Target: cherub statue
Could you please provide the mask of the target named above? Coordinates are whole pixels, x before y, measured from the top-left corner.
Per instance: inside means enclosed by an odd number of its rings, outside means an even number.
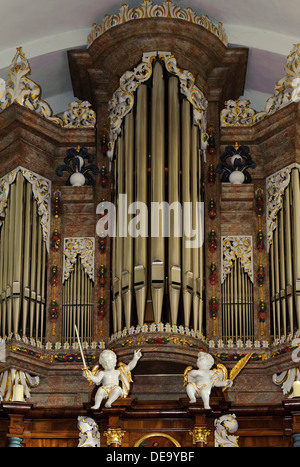
[[[132,383],[131,372],[135,367],[142,355],[140,350],[135,351],[133,359],[128,364],[120,363],[118,368],[116,369],[117,358],[115,353],[111,350],[107,349],[102,351],[99,357],[99,362],[103,369],[104,370],[99,370],[99,365],[97,365],[91,370],[86,370],[84,374],[88,380],[92,381],[94,384],[98,385],[102,384],[100,388],[97,391],[95,397],[95,403],[92,409],[99,409],[103,399],[107,399],[105,407],[110,408],[113,402],[115,402],[119,397],[126,398],[130,388],[130,381]],[[118,384],[122,382],[122,387]]]
[[[184,387],[186,387],[186,391],[191,403],[196,402],[196,396],[201,397],[204,404],[204,409],[210,409],[209,400],[212,387],[216,386],[219,387],[226,387],[232,385],[232,381],[227,378],[227,370],[225,366],[221,364],[217,364],[217,368],[212,370],[210,369],[214,364],[214,358],[209,353],[203,352],[199,352],[197,362],[198,370],[193,370],[191,366],[187,367],[184,373]]]

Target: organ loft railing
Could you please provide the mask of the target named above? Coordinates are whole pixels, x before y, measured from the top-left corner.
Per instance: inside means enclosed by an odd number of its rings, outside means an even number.
[[[267,218],[270,273],[270,288],[273,336],[275,342],[290,335],[300,329],[300,248],[299,244],[300,234],[300,199],[299,176],[299,166],[294,164],[267,178],[267,193],[268,197]]]
[[[2,337],[12,334],[29,337],[38,340],[42,340],[45,333],[46,274],[47,256],[48,227],[49,219],[48,203],[51,191],[50,182],[25,169],[19,167],[0,180],[0,201],[1,215],[0,238],[0,291],[1,295],[0,328]]]
[[[193,116],[193,105],[181,91],[182,85],[179,77],[167,71],[163,60],[155,59],[151,78],[138,86],[134,98],[134,106],[125,117],[115,146],[114,177],[115,181],[114,202],[116,209],[116,234],[112,243],[112,328],[114,333],[122,329],[149,323],[168,323],[192,328],[200,333],[204,332],[203,277],[204,272],[203,241],[201,157],[201,131]]]

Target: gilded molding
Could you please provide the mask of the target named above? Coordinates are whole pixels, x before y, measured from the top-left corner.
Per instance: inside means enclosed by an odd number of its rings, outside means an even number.
[[[38,213],[40,217],[40,222],[42,229],[42,235],[47,247],[47,251],[49,251],[49,243],[50,215],[51,193],[51,181],[20,166],[9,173],[0,179],[0,217],[5,215],[5,210],[9,194],[10,185],[14,182],[17,174],[20,170],[24,177],[32,186],[32,191],[37,204]],[[3,224],[0,220],[0,226]]]
[[[266,210],[267,238],[268,240],[268,251],[272,243],[273,236],[273,232],[277,225],[277,212],[281,209],[282,205],[282,197],[285,190],[290,182],[290,174],[292,169],[296,167],[300,171],[300,164],[294,163],[284,168],[266,178],[267,205]]]
[[[64,239],[64,249],[63,272],[63,282],[68,279],[72,270],[78,254],[80,255],[82,265],[90,279],[94,281],[94,263],[95,243],[95,239],[92,237],[70,237]]]
[[[223,283],[227,274],[230,273],[234,261],[237,256],[241,260],[241,264],[253,283],[253,261],[252,240],[252,236],[222,236],[221,239],[222,246],[221,247],[221,254],[222,276],[222,283]]]
[[[195,78],[189,71],[178,68],[175,57],[169,52],[154,51],[143,54],[141,63],[132,71],[125,72],[120,79],[120,86],[114,93],[109,103],[109,118],[110,122],[108,150],[108,157],[112,160],[116,140],[121,131],[121,127],[124,117],[132,110],[134,103],[134,93],[140,84],[146,81],[151,77],[153,69],[152,64],[155,59],[159,58],[163,60],[168,71],[178,77],[180,82],[180,90],[186,97],[193,106],[193,114],[194,124],[199,126],[204,134],[206,130],[206,121],[205,114],[207,106],[207,101],[202,92],[195,84]]]
[[[138,8],[129,8],[129,6],[125,4],[122,5],[118,13],[114,15],[105,15],[102,24],[98,25],[94,22],[92,30],[87,39],[88,47],[100,36],[108,30],[121,24],[134,20],[138,20],[148,18],[169,18],[187,21],[203,27],[213,34],[227,47],[227,38],[222,24],[220,21],[217,26],[209,19],[207,15],[198,16],[191,8],[182,9],[178,6],[174,5],[170,0],[165,1],[162,5],[157,5],[148,0],[144,0]]]

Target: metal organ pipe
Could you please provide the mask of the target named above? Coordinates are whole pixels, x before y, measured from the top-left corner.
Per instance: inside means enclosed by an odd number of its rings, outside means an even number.
[[[132,286],[133,262],[133,238],[128,231],[127,225],[123,227],[126,228],[125,236],[123,242],[123,257],[122,278],[121,282],[122,288],[122,296],[124,308],[125,325],[129,330],[131,321]],[[125,180],[125,192],[127,196],[127,203],[125,207],[127,214],[133,201],[133,180],[134,172],[133,174],[134,142],[134,127],[133,114],[132,112],[125,116],[124,135],[124,144],[125,156],[124,160]]]
[[[169,125],[168,130],[168,201],[170,210],[169,215],[169,221],[170,223],[168,260],[169,264],[168,270],[169,284],[169,291],[171,322],[173,324],[177,324],[177,319],[181,285],[181,264],[180,245],[181,241],[180,234],[182,228],[181,209],[179,209],[179,178],[180,138],[180,120],[178,82],[177,77],[170,77],[168,84],[168,121]]]
[[[0,331],[2,336],[12,333],[41,340],[44,336],[44,323],[46,284],[45,286],[46,274],[47,254],[37,207],[37,202],[33,195],[31,183],[26,180],[21,170],[19,170],[13,183],[10,184],[7,206],[5,210],[5,216],[0,231],[0,268],[1,318]]]
[[[160,207],[165,200],[165,116],[165,85],[163,77],[163,69],[161,63],[157,61],[154,66],[153,75],[152,103],[151,122],[151,198],[152,206]],[[164,294],[165,270],[165,240],[163,236],[164,222],[164,213],[159,208],[160,214],[155,220],[155,225],[151,215],[151,287],[154,318],[155,323],[159,323],[161,318]],[[152,226],[156,228],[156,232],[153,232]]]
[[[148,101],[147,86],[142,84],[137,91],[136,122],[135,138],[136,150],[135,174],[136,172],[136,201],[144,206],[147,205],[147,191],[148,187],[147,180],[147,171],[148,167],[147,162],[148,155],[147,151],[148,143]],[[134,283],[137,312],[138,323],[141,327],[144,323],[145,310],[147,293],[147,237],[149,232],[148,228],[143,233],[135,238],[135,246],[134,255],[135,259],[134,272]],[[141,229],[148,225],[148,213],[142,211],[143,207],[139,212]],[[143,217],[147,214],[147,218]]]
[[[93,320],[94,298],[93,292],[94,286],[92,279],[89,278],[82,263],[79,255],[78,254],[73,268],[68,278],[64,281],[62,294],[63,300],[63,316],[62,337],[64,341],[72,342],[76,339],[74,330],[76,324],[80,335],[83,341],[91,342],[93,337]]]
[[[299,172],[298,168],[292,168],[290,175],[290,182],[283,193],[281,207],[277,214],[276,223],[269,252],[270,262],[270,274],[272,315],[273,331],[274,340],[284,338],[293,333],[300,328],[300,292],[299,288],[300,278],[300,250],[299,246],[300,230],[300,201],[299,178]]]
[[[122,327],[141,326],[154,322],[158,324],[164,320],[170,320],[171,325],[184,324],[187,328],[192,324],[195,331],[202,331],[203,313],[203,277],[204,261],[202,244],[195,248],[186,247],[192,239],[189,234],[192,230],[198,233],[201,228],[201,217],[198,209],[202,198],[200,142],[199,128],[192,123],[192,105],[180,94],[178,76],[164,75],[163,63],[156,61],[153,66],[153,71],[150,85],[140,83],[135,94],[135,106],[124,118],[121,132],[116,143],[116,157],[114,169],[116,190],[114,196],[117,213],[116,238],[112,239],[112,255],[113,329],[114,333],[121,331]],[[127,194],[127,205],[120,205],[121,194]],[[133,220],[138,231],[133,235],[129,230]],[[184,220],[189,224],[189,229],[185,231]],[[184,213],[184,202],[189,203]],[[183,314],[178,312],[183,303]],[[135,203],[135,209],[130,206]]]
[[[191,156],[191,113],[189,101],[183,100],[182,103],[182,120],[181,124],[182,130],[182,195],[183,217],[185,225],[192,226],[192,213],[189,207],[191,202],[190,183],[191,166],[190,162]],[[192,269],[192,263],[191,248],[186,248],[186,242],[190,240],[186,234],[185,228],[183,229],[182,236],[182,262],[183,302],[185,322],[185,326],[189,327],[190,319],[194,279]]]
[[[253,298],[253,285],[251,279],[245,271],[239,258],[236,258],[233,262],[230,272],[226,276],[221,286],[222,294],[222,333],[225,340],[231,339],[235,341],[239,339],[245,342],[248,339],[253,339],[254,335]]]

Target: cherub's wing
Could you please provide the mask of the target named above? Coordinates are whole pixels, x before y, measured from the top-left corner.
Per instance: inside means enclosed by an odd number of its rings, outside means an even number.
[[[128,369],[126,364],[122,362],[120,362],[119,365],[118,369],[119,369],[122,386],[124,397],[127,397],[130,387],[130,383],[132,382],[131,372]]]
[[[194,368],[191,366],[189,366],[185,369],[184,374],[184,382],[183,387],[186,387],[188,383],[188,376],[191,371]]]
[[[94,377],[99,371],[100,367],[100,366],[98,363],[97,365],[96,365],[93,367],[91,372]]]
[[[217,368],[213,370],[214,373],[212,381],[212,387],[218,382],[222,382],[226,380],[227,378],[227,368],[222,364],[217,364]]]

